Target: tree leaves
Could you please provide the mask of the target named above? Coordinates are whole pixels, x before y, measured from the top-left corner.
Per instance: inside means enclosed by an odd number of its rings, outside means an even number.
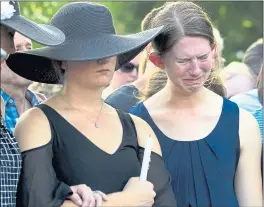
[[[239,1],[197,1],[196,3],[203,7],[209,14],[215,25],[219,30],[224,39],[225,48],[223,53],[228,63],[229,62],[235,60],[239,60],[236,55],[238,51],[244,51],[248,46],[259,38],[263,36],[263,1],[247,1],[243,2]],[[121,1],[117,2],[111,1],[98,2],[104,5],[111,10],[117,32],[117,33],[122,34],[135,33],[140,31],[141,22],[146,14],[153,8],[160,6],[165,2],[147,1]],[[20,2],[22,15],[38,23],[49,23],[51,18],[56,12],[60,8],[68,2],[45,2],[41,1],[25,2]],[[41,45],[34,43],[34,47],[41,47]]]

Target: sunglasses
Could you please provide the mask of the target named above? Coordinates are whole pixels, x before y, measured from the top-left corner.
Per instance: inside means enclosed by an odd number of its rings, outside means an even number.
[[[138,72],[139,65],[136,65],[132,63],[127,63],[121,67],[120,70],[125,73],[131,73],[135,68],[137,71]]]

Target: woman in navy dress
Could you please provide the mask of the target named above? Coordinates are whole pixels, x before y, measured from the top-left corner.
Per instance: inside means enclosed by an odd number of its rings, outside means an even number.
[[[262,202],[261,173],[260,167],[261,151],[261,140],[257,123],[252,115],[241,109],[234,103],[203,87],[206,81],[214,81],[214,75],[217,71],[214,58],[217,48],[213,34],[212,25],[206,13],[196,4],[189,2],[166,3],[164,8],[152,19],[152,27],[164,25],[164,31],[156,37],[152,43],[153,51],[149,56],[150,61],[160,68],[166,71],[168,78],[166,87],[142,103],[131,109],[130,112],[144,119],[151,126],[159,140],[166,165],[172,177],[172,185],[178,207],[197,206],[201,207],[216,206],[222,207],[249,206],[261,206]]]

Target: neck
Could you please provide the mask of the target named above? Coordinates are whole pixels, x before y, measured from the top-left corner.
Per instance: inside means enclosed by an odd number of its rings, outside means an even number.
[[[163,100],[166,105],[171,106],[172,106],[179,109],[179,108],[186,109],[191,108],[195,108],[204,103],[207,97],[208,91],[205,87],[202,87],[199,91],[188,94],[182,92],[177,89],[169,80],[165,87],[161,92],[160,94],[163,98],[159,99],[162,100]]]
[[[112,85],[109,85],[108,87],[103,90],[102,94],[102,98],[105,99],[116,90],[114,89],[113,89]]]
[[[81,87],[83,86],[75,85],[71,84],[71,85],[66,86],[66,84],[60,93],[61,96],[63,96],[63,99],[71,105],[76,108],[81,108],[86,110],[87,111],[93,111],[93,110],[101,107],[102,105],[102,97],[101,99],[103,88],[100,88],[96,90],[95,89],[85,88]]]
[[[113,79],[108,87],[107,87],[109,91],[113,92],[115,90],[121,87],[118,81],[117,80],[116,82],[114,77]]]
[[[146,69],[143,75],[140,77],[133,83],[131,84],[133,85],[138,89],[141,91],[144,91],[145,90],[150,79],[152,78],[153,74],[161,70],[155,66],[154,65],[154,64],[149,61],[147,61]]]
[[[5,92],[6,93],[14,99],[16,103],[16,107],[18,111],[19,114],[21,114],[27,110],[29,104],[26,98],[26,94],[28,87],[29,86],[20,87],[22,86],[17,86],[12,84],[8,85],[4,84],[1,84],[1,87]]]

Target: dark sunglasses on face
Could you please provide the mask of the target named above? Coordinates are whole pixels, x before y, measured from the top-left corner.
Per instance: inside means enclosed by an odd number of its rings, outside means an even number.
[[[138,68],[139,66],[132,63],[127,63],[120,68],[120,69],[122,72],[129,73],[133,71],[135,69],[136,69],[138,73]]]

